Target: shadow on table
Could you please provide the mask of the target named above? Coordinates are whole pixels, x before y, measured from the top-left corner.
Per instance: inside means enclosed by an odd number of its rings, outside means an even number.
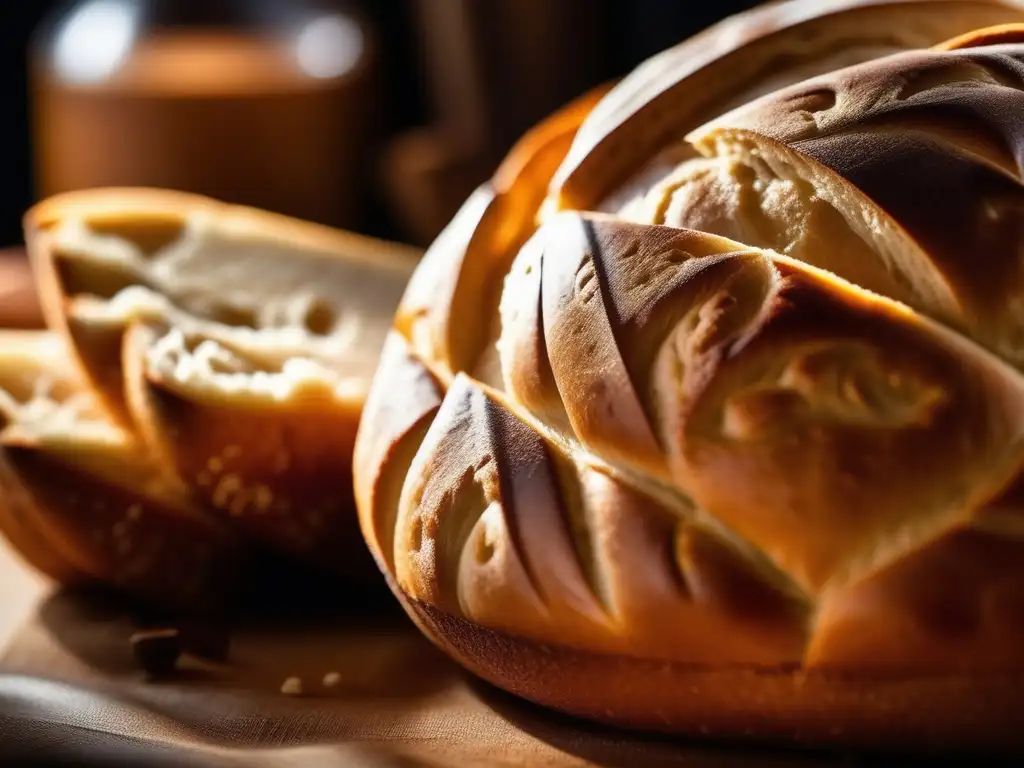
[[[203,623],[202,630],[228,637],[229,648],[227,661],[220,663],[186,655],[171,678],[147,680],[157,689],[164,685],[201,684],[208,687],[279,693],[283,681],[294,676],[306,682],[306,694],[326,693],[321,682],[331,672],[345,681],[348,693],[371,692],[375,698],[425,696],[449,684],[456,668],[418,632],[394,600],[383,599],[352,603],[347,611],[301,610],[295,607],[256,618],[236,617],[228,627]],[[195,626],[194,620],[179,621],[167,616],[156,616],[102,591],[60,590],[46,599],[37,612],[35,631],[41,631],[56,653],[109,681],[147,681],[132,651],[131,636],[141,628]],[[391,681],[390,686],[380,686],[381,679]]]
[[[49,646],[55,663],[49,668],[44,657],[30,669],[53,678],[0,676],[0,764],[32,764],[11,759],[28,754],[44,735],[68,760],[46,764],[104,765],[349,766],[353,768],[520,767],[530,765],[612,768],[685,765],[689,768],[793,768],[928,765],[921,759],[842,755],[702,744],[623,732],[574,720],[523,702],[463,673],[420,634],[397,608],[373,603],[341,615],[311,615],[243,622],[235,628],[229,665],[190,665],[171,681],[146,681],[136,666],[128,640],[140,619],[122,603],[103,594],[61,591],[40,608],[36,629]],[[452,762],[452,750],[473,741],[512,751],[509,757],[472,748],[468,757]],[[306,695],[297,700],[280,695],[281,680],[294,676],[306,681]],[[61,655],[92,671],[77,678],[63,673]],[[326,690],[320,683],[327,672],[336,672],[343,682],[339,692]],[[945,758],[934,765],[978,764],[978,760],[957,763]],[[544,762],[529,762],[540,754]]]
[[[920,756],[855,753],[807,749],[788,749],[761,745],[741,746],[709,742],[694,743],[655,734],[640,734],[592,724],[572,717],[551,712],[513,696],[482,681],[474,679],[468,683],[480,700],[518,728],[554,748],[580,757],[601,768],[633,768],[638,765],[690,766],[704,768],[843,768],[866,766],[873,768],[939,767],[970,766],[989,764],[975,756],[956,758],[945,756],[926,759]]]

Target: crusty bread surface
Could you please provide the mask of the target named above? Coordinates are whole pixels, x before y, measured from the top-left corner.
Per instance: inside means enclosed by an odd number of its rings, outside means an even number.
[[[608,723],[701,736],[910,748],[1023,749],[1024,674],[1024,388],[1021,301],[1021,163],[1024,7],[1012,2],[800,2],[773,3],[727,21],[645,64],[600,99],[568,106],[514,148],[504,173],[478,191],[427,253],[402,302],[370,391],[355,448],[356,494],[362,528],[380,568],[414,620],[441,648],[485,680],[538,703]]]

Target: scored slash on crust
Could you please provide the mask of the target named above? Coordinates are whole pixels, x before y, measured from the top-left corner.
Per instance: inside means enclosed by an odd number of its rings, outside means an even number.
[[[725,20],[642,64],[628,76],[594,109],[552,181],[552,196],[561,210],[601,210],[606,199],[649,162],[648,146],[666,147],[712,118],[783,86],[886,54],[933,45],[976,29],[1022,21],[1022,8],[1012,0],[985,2],[970,0],[829,0],[800,0],[766,4]]]
[[[1024,20],[1024,7],[1014,2],[943,0],[795,0],[742,14],[644,65],[590,109],[569,109],[536,129],[499,176],[469,200],[413,276],[368,399],[355,449],[357,496],[363,533],[407,612],[434,642],[477,675],[533,701],[597,720],[704,735],[900,746],[1021,745],[1022,602],[1020,471],[1024,457],[1024,385],[1019,328],[1019,168],[994,138],[1019,130],[1020,52],[991,46],[1019,41],[1019,28],[983,31],[944,46],[941,41],[983,25]],[[964,200],[936,217],[921,179]],[[901,162],[886,142],[923,147],[915,167],[886,173]],[[986,194],[971,202],[973,180],[983,178]],[[914,122],[913,110],[949,121]],[[896,200],[905,178],[916,192]]]

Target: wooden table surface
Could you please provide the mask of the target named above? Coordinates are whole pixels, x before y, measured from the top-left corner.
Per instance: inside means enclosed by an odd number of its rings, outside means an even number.
[[[6,541],[0,538],[0,658],[11,642],[17,630],[22,627],[49,591],[50,585],[47,580],[26,566],[10,548]]]

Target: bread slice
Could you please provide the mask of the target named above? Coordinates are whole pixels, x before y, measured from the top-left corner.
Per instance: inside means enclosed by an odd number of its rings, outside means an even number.
[[[419,251],[248,208],[224,204],[196,195],[151,189],[107,189],[65,194],[45,201],[26,214],[25,233],[48,326],[67,334],[89,384],[97,389],[105,406],[121,421],[128,419],[120,358],[124,332],[133,319],[179,313],[199,321],[237,329],[239,337],[277,344],[282,350],[322,357],[370,376],[394,311],[418,257]]]
[[[369,382],[368,376],[348,376],[323,360],[240,343],[230,336],[150,322],[132,324],[126,335],[125,350],[127,391],[133,417],[148,446],[185,481],[195,496],[225,520],[260,541],[317,567],[351,576],[370,573],[370,560],[354,515],[351,463],[356,431]]]
[[[65,398],[77,391],[73,370],[67,363],[66,349],[53,334],[5,330],[0,332],[0,426],[5,429],[18,420],[20,414],[29,409],[38,409],[37,387],[45,387],[53,398]],[[55,550],[31,514],[31,507],[24,495],[18,493],[19,485],[10,475],[9,468],[0,460],[0,530],[25,561],[46,575],[61,582],[74,583],[83,580],[83,574]]]
[[[190,610],[202,610],[225,604],[233,594],[242,552],[229,531],[193,502],[188,490],[154,461],[135,437],[110,421],[70,365],[67,347],[59,337],[49,332],[8,332],[0,333],[0,411],[3,415],[3,429],[0,433],[0,528],[26,560],[62,583],[99,582],[147,600]]]
[[[111,189],[69,194],[45,201],[26,215],[26,237],[48,324],[62,336],[73,353],[85,387],[93,392],[109,419],[133,438],[140,452],[180,484],[182,493],[236,533],[304,563],[353,576],[368,572],[369,556],[361,540],[353,508],[351,456],[359,414],[394,313],[420,252],[413,249],[183,193],[141,189]]]

